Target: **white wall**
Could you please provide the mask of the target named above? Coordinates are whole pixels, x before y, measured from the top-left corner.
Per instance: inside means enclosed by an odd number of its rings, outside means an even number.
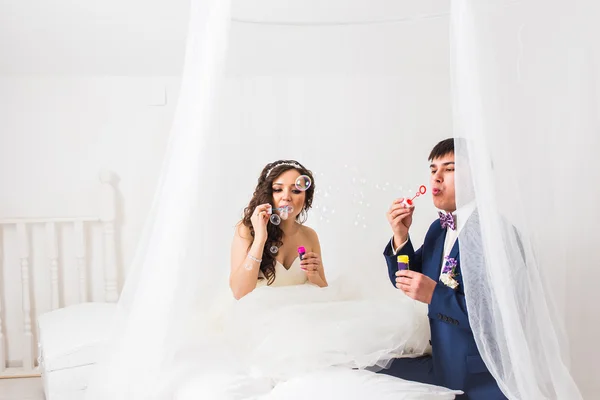
[[[156,0],[122,0],[88,1],[55,0],[51,1],[35,0],[4,0],[0,6],[0,75],[18,75],[111,76],[160,76],[179,75],[183,56],[189,0],[160,1]]]

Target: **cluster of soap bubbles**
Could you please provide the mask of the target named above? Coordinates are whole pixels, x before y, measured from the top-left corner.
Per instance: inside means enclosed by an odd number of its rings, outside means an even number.
[[[274,225],[280,225],[282,220],[286,220],[289,216],[294,210],[292,206],[285,206],[276,208],[269,207],[268,212],[270,215],[269,221]],[[295,183],[296,188],[301,191],[305,191],[309,189],[312,185],[312,181],[309,176],[305,175],[300,175],[297,179]],[[270,251],[271,253],[276,254],[280,249],[276,246],[271,246]]]
[[[423,197],[427,190],[426,185],[416,186],[417,190],[410,190],[408,186],[403,186],[391,180],[390,181],[369,179],[369,175],[356,166],[348,165],[342,165],[343,168],[337,168],[326,174],[322,172],[318,174],[322,178],[319,187],[315,192],[314,210],[319,221],[326,223],[333,222],[342,226],[349,224],[355,228],[368,229],[371,225],[371,220],[381,222],[381,210],[385,210],[394,198],[404,198],[407,206],[411,206],[417,197]]]
[[[330,182],[330,176],[326,177],[324,173],[320,172],[319,174],[321,182],[320,188],[315,190],[313,204],[313,208],[319,220],[329,223],[331,218],[333,218],[336,210],[334,206],[332,195],[340,191],[339,187],[334,188],[332,185],[328,185],[327,182]]]
[[[287,220],[289,213],[293,212],[293,210],[294,210],[292,206],[287,206],[279,207],[274,209],[270,205],[267,211],[267,212],[270,216],[270,222],[274,225],[280,225],[281,221],[283,220]],[[274,213],[272,212],[275,211],[279,213],[280,214]]]

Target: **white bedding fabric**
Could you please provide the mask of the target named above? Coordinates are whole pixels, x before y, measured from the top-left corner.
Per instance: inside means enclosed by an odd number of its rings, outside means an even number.
[[[77,367],[54,371],[49,372],[41,370],[42,379],[46,400],[83,400],[90,377],[93,373],[95,365],[86,365]]]
[[[182,383],[175,394],[173,400],[195,400],[200,399],[223,400],[296,400],[319,399],[370,400],[440,400],[453,399],[462,392],[435,386],[408,381],[364,370],[332,367],[300,375],[286,381],[274,384],[268,379],[243,375],[221,374],[199,375]]]
[[[106,303],[84,303],[53,311],[42,315],[38,318],[39,340],[45,370],[49,372],[96,363],[104,348],[103,345],[109,334],[116,308],[116,304]]]
[[[427,319],[423,308],[395,290],[378,298],[364,298],[360,293],[343,287],[320,289],[309,284],[278,288],[260,287],[240,301],[224,301],[209,314],[191,320],[184,334],[190,336],[177,354],[170,376],[164,376],[159,386],[177,400],[205,399],[303,399],[307,398],[386,399],[452,399],[456,393],[447,389],[411,382],[352,368],[382,367],[393,357],[413,357],[427,352],[429,335]],[[41,366],[47,400],[80,400],[103,353],[116,310],[115,304],[86,303],[51,312],[39,318]]]
[[[341,398],[353,400],[387,399],[452,399],[458,392],[374,373],[362,368],[379,369],[396,357],[413,357],[429,351],[429,326],[424,309],[398,291],[381,292],[379,296],[364,296],[358,291],[342,286],[323,289],[307,284],[276,288],[268,287],[258,288],[242,299],[218,310],[219,319],[201,318],[209,324],[190,324],[188,345],[181,348],[170,370],[172,377],[163,377],[165,386],[159,388],[156,398],[181,400],[204,399],[225,399],[229,400],[254,399],[323,399]]]
[[[46,400],[82,400],[96,364],[105,348],[105,342],[108,336],[116,309],[116,304],[104,303],[84,303],[57,310],[41,315],[38,319],[40,358],[40,367]]]

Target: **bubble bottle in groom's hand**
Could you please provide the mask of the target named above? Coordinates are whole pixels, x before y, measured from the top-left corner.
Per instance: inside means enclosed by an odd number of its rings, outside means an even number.
[[[403,270],[409,270],[409,257],[406,255],[398,255],[397,257],[398,267],[398,271]]]

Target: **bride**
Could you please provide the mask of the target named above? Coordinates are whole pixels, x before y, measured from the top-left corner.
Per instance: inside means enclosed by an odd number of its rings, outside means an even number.
[[[200,399],[237,399],[350,398],[354,399],[389,398],[452,399],[456,392],[441,388],[402,380],[368,371],[384,368],[394,357],[411,357],[423,354],[428,346],[427,322],[410,300],[397,291],[382,293],[351,283],[328,285],[320,255],[321,251],[317,233],[303,223],[312,204],[315,187],[313,173],[294,160],[280,160],[265,166],[261,173],[253,196],[245,210],[243,219],[236,227],[231,250],[231,267],[229,285],[233,295],[216,307],[209,325],[213,333],[197,335],[178,353],[176,378],[170,384],[177,400]],[[307,178],[310,183],[305,191],[298,188],[296,182]],[[306,252],[300,257],[297,249],[302,247]]]
[[[280,160],[269,164],[262,171],[254,195],[244,213],[243,220],[239,223],[232,243],[230,285],[235,298],[239,299],[251,292],[257,287],[266,286],[274,287],[304,284],[308,282],[320,287],[326,287],[327,283],[320,257],[320,246],[318,237],[314,230],[302,224],[313,202],[314,189],[312,173],[295,161]],[[307,178],[310,184],[298,188],[296,182]],[[297,250],[303,247],[308,250],[300,261]],[[274,209],[281,210],[282,218],[270,212]],[[277,217],[274,223],[270,223],[271,217]]]

